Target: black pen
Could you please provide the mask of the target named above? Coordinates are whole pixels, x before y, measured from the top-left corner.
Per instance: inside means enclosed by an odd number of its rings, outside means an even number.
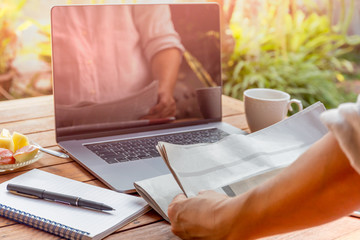
[[[41,189],[25,186],[14,184],[7,184],[7,190],[12,193],[23,196],[33,198],[38,198],[68,204],[74,206],[82,207],[96,210],[105,211],[110,211],[115,209],[105,204],[89,200],[84,199],[79,197],[52,192]]]

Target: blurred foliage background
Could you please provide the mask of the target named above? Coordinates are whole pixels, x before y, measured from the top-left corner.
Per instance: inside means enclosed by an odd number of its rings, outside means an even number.
[[[349,28],[355,12],[360,12],[355,6],[355,0],[323,0],[321,5],[313,1],[294,1],[284,0],[272,1],[250,0],[243,1],[242,10],[235,11],[228,25],[234,39],[234,47],[223,64],[224,74],[224,93],[233,97],[242,99],[242,94],[245,89],[256,87],[271,88],[282,90],[287,92],[294,98],[300,99],[305,107],[317,101],[323,102],[327,108],[332,108],[345,101],[355,101],[356,93],[347,87],[346,81],[358,80],[359,74],[359,60],[358,56],[360,39],[358,35],[349,35]],[[334,11],[338,11],[340,17],[334,22]],[[341,8],[334,9],[334,3]]]
[[[218,2],[222,10],[222,37],[224,94],[240,99],[244,90],[249,88],[260,87],[279,89],[287,92],[294,98],[300,99],[305,107],[317,101],[323,102],[327,108],[332,108],[345,101],[354,101],[357,95],[353,88],[360,79],[360,38],[359,33],[352,31],[352,27],[359,24],[360,1],[352,0],[202,0],[205,1]],[[143,1],[127,0],[110,1],[100,0],[59,0],[55,1],[39,0],[1,0],[0,5],[0,100],[52,94],[51,66],[50,21],[49,15],[50,7],[57,4],[67,4],[88,3],[92,4],[113,3],[131,3]],[[174,2],[192,2],[190,1],[178,0]]]

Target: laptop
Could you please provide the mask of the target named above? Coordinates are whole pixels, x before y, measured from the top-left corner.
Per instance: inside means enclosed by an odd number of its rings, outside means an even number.
[[[165,174],[170,172],[154,146],[160,141],[184,144],[215,142],[230,134],[243,134],[241,130],[221,121],[221,62],[219,5],[212,3],[187,3],[185,4],[130,4],[108,5],[76,5],[54,6],[51,11],[52,57],[56,139],[59,146],[83,167],[113,190],[127,193],[135,191],[133,182]]]

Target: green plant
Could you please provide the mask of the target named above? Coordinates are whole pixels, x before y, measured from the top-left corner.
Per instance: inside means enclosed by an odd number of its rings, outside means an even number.
[[[31,74],[25,81],[16,81],[13,88],[12,95],[17,98],[21,98],[25,97],[47,95],[52,93],[51,65],[51,28],[50,24],[42,24],[32,18],[28,18],[25,22],[32,26],[35,26],[37,29],[37,33],[43,37],[43,39],[36,41],[35,45],[31,45],[26,47],[22,47],[20,53],[24,55],[31,55],[35,54],[37,58],[48,65],[48,68],[44,67],[40,70]]]
[[[1,54],[0,63],[0,73],[4,73],[7,72],[15,55],[16,49],[16,44],[17,38],[16,34],[11,27],[9,22],[3,17],[5,13],[3,9],[0,13],[0,20],[1,18],[0,27],[0,56]]]
[[[51,28],[50,24],[43,25],[36,23],[37,27],[38,25],[39,33],[45,37],[45,40],[37,43],[37,52],[39,59],[43,61],[49,65],[50,67],[51,65]]]
[[[317,101],[321,101],[329,108],[335,107],[341,102],[354,100],[356,95],[346,93],[336,85],[336,81],[343,81],[344,77],[343,73],[349,73],[353,71],[353,63],[341,56],[353,50],[353,46],[360,43],[358,36],[350,37],[344,34],[343,30],[332,26],[328,16],[316,13],[306,14],[290,4],[292,11],[288,11],[289,1],[278,1],[277,5],[269,6],[258,19],[262,21],[252,24],[247,21],[238,20],[230,25],[236,42],[234,51],[229,61],[224,64],[225,79],[224,88],[224,93],[233,97],[241,99],[243,91],[248,88],[259,87],[274,88],[288,92],[294,97],[302,100],[305,107]]]
[[[12,84],[13,79],[16,74],[16,71],[12,65],[13,60],[14,60],[18,50],[19,45],[18,40],[17,34],[25,28],[26,28],[26,24],[18,24],[18,21],[21,16],[21,10],[27,0],[3,0],[0,4],[0,95],[8,99],[13,98],[9,91]]]
[[[16,54],[17,48],[16,20],[18,19],[21,9],[26,1],[5,1],[0,2],[0,57],[1,55],[0,62],[0,73],[4,73],[8,71]]]

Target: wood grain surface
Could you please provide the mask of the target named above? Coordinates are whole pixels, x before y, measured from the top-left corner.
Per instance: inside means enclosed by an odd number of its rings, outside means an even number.
[[[53,96],[39,97],[5,101],[0,102],[0,129],[4,128],[26,134],[31,139],[46,148],[60,150],[56,143],[54,127],[54,115]],[[151,211],[118,230],[104,239],[126,239],[171,240],[180,239],[172,234],[170,225],[164,220],[153,210]],[[360,239],[360,219],[349,217],[344,217],[334,222],[313,228],[286,234],[279,235],[263,239],[272,240],[279,240],[290,239],[294,240],[307,239],[325,240],[334,239],[340,240],[355,239]],[[72,159],[61,159],[44,154],[42,158],[37,162],[31,165],[10,172],[0,173],[0,182],[3,182],[27,171],[36,168],[65,177],[95,185],[106,188],[107,187],[83,168]],[[0,218],[0,239],[4,240],[13,239],[59,239],[59,237],[44,232],[4,218]],[[248,131],[246,120],[244,112],[244,107],[242,102],[223,95],[222,101],[223,109],[223,121],[242,129]]]

